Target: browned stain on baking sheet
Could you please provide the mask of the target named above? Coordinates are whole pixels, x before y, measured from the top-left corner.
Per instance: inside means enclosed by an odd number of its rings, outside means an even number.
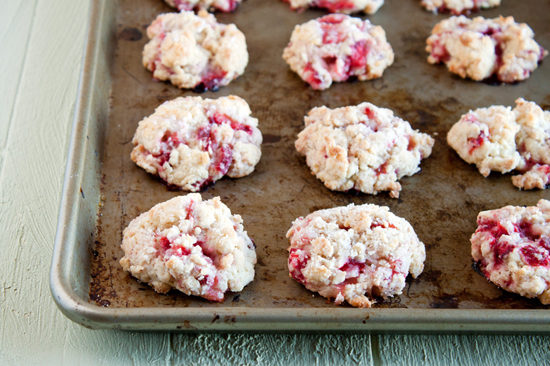
[[[202,97],[213,98],[234,94],[247,100],[264,136],[261,161],[251,175],[238,179],[222,179],[202,194],[204,200],[219,195],[233,212],[243,217],[245,228],[257,245],[258,261],[255,280],[239,294],[228,294],[225,303],[213,303],[174,291],[162,296],[125,273],[118,262],[123,254],[120,248],[123,230],[133,218],[160,202],[185,193],[171,190],[130,161],[131,140],[138,123],[164,101],[181,96],[198,95],[190,91],[177,89],[168,83],[152,81],[151,73],[141,65],[141,51],[148,38],[138,36],[159,13],[172,10],[158,0],[131,1],[121,0],[118,21],[116,53],[113,70],[112,105],[104,150],[102,181],[103,204],[95,244],[91,251],[90,299],[99,306],[120,307],[262,307],[314,307],[333,308],[335,304],[309,291],[289,277],[287,268],[288,242],[285,235],[294,220],[315,210],[345,205],[371,203],[387,206],[396,214],[408,220],[428,249],[424,272],[416,279],[409,278],[402,294],[389,299],[377,298],[374,308],[458,308],[521,309],[544,308],[536,299],[530,300],[502,291],[472,270],[469,239],[475,228],[477,212],[510,204],[531,205],[550,194],[546,191],[518,191],[511,183],[511,175],[495,173],[484,179],[473,166],[462,161],[446,143],[447,130],[468,110],[495,104],[511,105],[518,96],[541,103],[548,108],[550,99],[547,83],[550,76],[549,62],[544,62],[528,81],[512,85],[495,86],[463,80],[449,73],[444,66],[429,65],[426,61],[425,40],[434,24],[444,18],[423,11],[417,1],[388,1],[376,15],[362,17],[384,27],[395,54],[395,62],[380,79],[365,82],[336,83],[326,91],[314,91],[288,68],[281,56],[295,25],[325,14],[321,11],[292,12],[281,0],[250,0],[243,3],[235,13],[215,15],[221,23],[235,23],[246,34],[250,59],[245,74],[217,92],[205,92]],[[303,118],[311,108],[324,105],[333,108],[365,102],[391,109],[415,128],[432,135],[436,140],[432,156],[422,161],[420,173],[400,180],[403,187],[399,200],[384,193],[374,196],[361,193],[331,192],[310,171],[303,157],[295,151],[294,142],[303,125]],[[523,3],[508,1],[499,8],[482,12],[484,16],[495,17],[501,14],[516,14],[533,27],[542,46],[550,49],[548,25],[544,12],[529,12]],[[226,318],[214,321],[234,322]]]
[[[141,40],[143,36],[142,32],[137,29],[137,28],[126,27],[119,33],[118,38],[120,39],[128,41],[137,41]]]

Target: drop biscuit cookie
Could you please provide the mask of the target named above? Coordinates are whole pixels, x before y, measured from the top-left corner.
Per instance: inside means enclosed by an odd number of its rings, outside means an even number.
[[[165,294],[172,289],[176,289],[188,295],[199,296],[211,301],[222,302],[227,291],[239,292],[253,280],[256,260],[255,245],[244,230],[240,216],[231,214],[229,208],[220,201],[219,197],[204,201],[199,194],[190,194],[171,199],[155,206],[131,221],[123,234],[122,248],[125,256],[119,261],[124,270],[129,272],[139,280],[152,286],[155,291]]]
[[[419,165],[422,159],[428,157],[432,151],[434,139],[428,135],[412,129],[409,123],[394,115],[391,110],[377,107],[367,102],[355,106],[351,106],[334,109],[330,109],[324,106],[312,109],[305,118],[305,129],[299,133],[295,146],[298,152],[306,157],[306,162],[314,174],[331,190],[344,191],[352,189],[371,194],[376,194],[382,191],[390,191],[390,196],[397,198],[402,186],[396,181],[405,176],[413,175],[420,170]]]
[[[513,184],[520,189],[546,188],[550,179],[550,111],[544,111],[535,103],[518,98],[514,109],[502,106],[492,106],[488,108],[481,108],[467,113],[452,127],[447,136],[448,143],[459,155],[462,159],[471,164],[476,164],[481,174],[487,177],[491,171],[506,173],[515,170],[522,174],[512,177]]]
[[[140,122],[132,141],[135,146],[130,158],[149,173],[157,175],[168,184],[189,191],[199,191],[210,186],[225,175],[234,178],[242,177],[251,173],[261,157],[262,134],[257,127],[258,120],[250,116],[251,112],[247,103],[237,96],[220,97],[215,100],[198,97],[181,97],[164,103],[156,109],[154,113]]]
[[[212,90],[216,91],[220,87],[228,84],[243,73],[248,63],[248,52],[244,34],[233,24],[219,24],[214,16],[203,10],[196,15],[190,11],[184,11],[177,13],[160,14],[156,19],[147,29],[147,35],[150,40],[144,47],[142,55],[143,66],[152,72],[155,79],[163,81],[167,80],[179,88],[194,89],[198,91]]]
[[[540,200],[536,206],[528,207],[508,206],[500,209],[480,212],[477,219],[478,228],[471,238],[472,250],[472,256],[477,267],[487,279],[503,289],[530,298],[538,297],[543,304],[550,305],[550,201]]]
[[[391,213],[388,208],[369,204],[356,206],[352,205],[317,211],[295,221],[287,234],[290,241],[288,265],[290,276],[310,290],[330,299],[335,299],[336,305],[346,301],[353,307],[370,308],[374,297],[390,297],[401,294],[404,287],[406,278],[409,273],[415,278],[423,271],[425,258],[425,246],[419,240],[412,227],[406,220]]]
[[[444,63],[452,73],[457,74],[463,78],[468,78],[478,81],[495,78],[500,82],[511,83],[527,79],[546,55],[548,53],[533,39],[534,34],[531,28],[524,23],[519,24],[515,22],[513,17],[486,19],[480,16],[470,20],[464,16],[454,16],[440,22],[433,28],[431,36],[427,40],[426,52],[430,53],[427,61],[432,64]]]
[[[391,45],[387,42],[385,32],[380,26],[374,26],[369,21],[341,14],[330,14],[296,26],[291,36],[290,42],[284,50],[283,57],[293,71],[297,74],[314,89],[321,90],[329,88],[333,82],[339,82],[354,78],[364,81],[380,77],[386,68],[393,63],[394,55]]]

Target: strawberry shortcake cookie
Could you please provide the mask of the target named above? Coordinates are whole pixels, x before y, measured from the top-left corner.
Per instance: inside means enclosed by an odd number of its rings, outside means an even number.
[[[153,77],[158,80],[167,80],[180,88],[194,89],[198,91],[216,90],[221,86],[227,85],[234,79],[243,74],[248,62],[248,53],[244,34],[233,24],[226,25],[217,23],[214,16],[203,10],[196,15],[190,11],[162,14],[147,28],[147,34],[150,40],[145,46],[143,52],[143,65],[153,73]]]
[[[124,270],[129,272],[139,280],[148,284],[156,291],[163,294],[174,288],[188,295],[199,296],[211,301],[223,301],[225,292],[230,291],[240,291],[253,280],[256,260],[255,245],[244,230],[241,217],[237,215],[232,215],[230,209],[217,197],[203,202],[199,193],[174,198],[159,204],[132,220],[123,233],[122,249],[125,253],[120,262]]]
[[[516,101],[516,107],[514,111],[516,117],[516,121],[520,127],[516,140],[517,149],[522,158],[515,169],[523,174],[512,177],[513,184],[517,187],[524,189],[531,189],[535,188],[544,189],[548,184],[550,180],[550,111],[544,111],[536,103],[526,101],[521,98]]]
[[[223,12],[233,12],[242,1],[243,0],[164,0],[167,4],[181,11],[201,10],[203,9],[207,10],[211,9]]]
[[[359,12],[363,12],[369,14],[373,14],[384,4],[384,0],[284,0],[289,2],[292,9],[303,9],[308,7],[325,9],[332,13],[342,13],[349,14]]]
[[[404,176],[411,176],[420,170],[419,165],[421,160],[431,154],[434,143],[434,139],[428,135],[412,129],[409,123],[394,115],[391,110],[377,107],[366,102],[355,106],[351,106],[334,109],[330,109],[324,106],[312,109],[305,118],[305,129],[299,133],[295,146],[299,153],[306,157],[306,161],[312,172],[331,190],[342,191],[355,190],[375,195],[381,191],[390,191],[390,196],[397,198],[402,186],[396,181]]]
[[[447,136],[448,143],[459,155],[462,159],[471,164],[476,164],[481,174],[487,177],[491,171],[506,173],[515,170],[522,174],[512,177],[513,184],[520,189],[546,188],[550,180],[550,112],[544,111],[535,103],[518,98],[514,109],[502,106],[492,106],[488,108],[481,108],[467,113],[452,127]]]
[[[550,305],[550,201],[540,200],[535,207],[522,207],[508,206],[500,209],[480,212],[477,219],[478,228],[471,238],[473,259],[477,267],[486,278],[506,291],[513,292],[529,298],[538,297],[543,304]]]
[[[476,11],[482,9],[490,8],[499,6],[502,0],[422,0],[421,4],[425,9],[434,13],[443,12],[449,12],[455,15],[466,13],[472,11]]]
[[[527,79],[531,73],[548,53],[533,39],[534,33],[528,25],[515,23],[513,17],[490,19],[479,17],[470,20],[464,16],[454,16],[440,22],[433,28],[431,36],[427,40],[426,52],[430,53],[427,61],[432,64],[445,63],[450,71],[464,78],[470,78],[477,81],[493,78],[505,83],[511,83]]]
[[[289,65],[291,69],[295,72],[314,89],[321,90],[329,88],[333,82],[345,81],[351,78],[362,80],[368,80],[380,77],[386,68],[393,63],[394,55],[391,45],[387,42],[385,32],[382,27],[372,25],[370,21],[352,17],[342,14],[330,14],[296,26],[291,36],[290,42],[284,51],[283,57]]]
[[[509,172],[516,168],[522,158],[516,150],[515,137],[521,127],[515,122],[515,115],[510,107],[498,106],[492,106],[488,108],[481,108],[467,113],[452,127],[447,136],[448,144],[455,149],[462,159],[471,164],[476,164],[481,174],[486,177],[493,171],[504,173]]]
[[[257,127],[258,120],[250,116],[251,112],[247,103],[239,97],[229,96],[214,100],[197,97],[181,97],[164,103],[156,109],[154,113],[140,122],[132,141],[135,146],[131,154],[132,160],[149,173],[157,175],[168,184],[189,191],[198,191],[206,188],[225,175],[235,178],[242,177],[251,173],[261,157],[262,134]]]
[[[341,304],[344,300],[353,306],[365,308],[371,307],[373,297],[390,297],[401,294],[404,287],[406,278],[409,273],[415,278],[423,271],[425,258],[425,246],[419,240],[412,227],[406,220],[391,213],[388,208],[369,204],[358,206],[352,205],[317,211],[305,217],[296,219],[286,235],[290,240],[288,268],[289,266],[290,276],[310,290],[330,299],[335,299],[335,304]]]

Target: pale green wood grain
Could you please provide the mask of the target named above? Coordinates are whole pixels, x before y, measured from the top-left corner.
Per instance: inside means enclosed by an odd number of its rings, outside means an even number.
[[[72,117],[75,101],[88,7],[88,1],[59,0],[5,1],[0,3],[0,39],[4,43],[0,59],[0,141],[4,156],[0,174],[0,237],[0,365],[222,365],[227,364],[250,365],[393,365],[452,364],[481,365],[514,364],[530,364],[533,359],[548,361],[548,337],[422,336],[382,336],[373,338],[374,352],[371,351],[371,337],[367,335],[205,335],[155,334],[88,330],[69,321],[56,308],[49,293],[48,276]]]
[[[4,52],[0,52],[0,84],[1,88],[0,109],[0,167],[2,164],[9,127],[13,121],[12,117],[14,101],[20,84],[20,78],[30,33],[31,25],[34,18],[35,1],[5,1],[1,4],[0,21],[0,43]]]
[[[496,366],[503,365],[525,366],[530,365],[550,365],[550,337],[544,336],[509,336],[471,335],[458,336],[454,335],[442,335],[438,336],[379,336],[379,343],[381,364],[386,365],[404,366],[427,365],[469,366],[490,365]]]
[[[275,365],[279,366],[298,365],[373,365],[370,349],[370,337],[362,335],[268,335],[230,335],[201,335],[197,336],[181,335],[172,335],[172,348],[176,357],[179,362],[185,361],[192,365]],[[202,352],[187,352],[193,349],[202,349]]]
[[[74,104],[84,36],[84,27],[88,5],[86,1],[29,1],[1,2],[0,23],[9,22],[16,27],[29,21],[30,30],[28,41],[3,43],[3,55],[23,55],[17,67],[6,69],[0,67],[0,80],[17,79],[19,85],[15,88],[2,86],[0,100],[13,101],[5,109],[10,111],[9,121],[1,120],[2,130],[6,131],[3,162],[0,173],[0,200],[2,207],[0,215],[0,309],[2,317],[0,331],[0,365],[24,365],[41,364],[46,359],[62,355],[67,329],[71,327],[52,302],[49,291],[48,275],[64,168],[70,121]],[[3,11],[14,4],[20,4],[10,13]],[[9,28],[2,35],[9,34]]]
[[[197,335],[175,334],[149,334],[112,331],[95,331],[83,330],[80,336],[85,343],[79,353],[74,351],[64,357],[65,364],[76,364],[133,365],[137,366],[160,365],[275,365],[279,366],[300,365],[350,365],[373,365],[370,353],[370,340],[368,336],[358,335],[284,335],[262,334],[251,335],[243,334],[201,334]]]

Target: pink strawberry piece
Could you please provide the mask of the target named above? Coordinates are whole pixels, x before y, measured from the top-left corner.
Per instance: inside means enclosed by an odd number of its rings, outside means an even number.
[[[437,40],[432,43],[432,47],[431,56],[435,58],[438,62],[444,62],[442,63],[448,62],[451,58],[451,56],[447,49],[441,40]]]
[[[202,78],[201,82],[196,85],[195,90],[199,92],[214,91],[220,90],[218,89],[227,74],[227,72],[222,70],[217,72],[211,71],[207,72]]]
[[[483,143],[487,140],[487,136],[485,135],[484,131],[481,131],[477,138],[468,138],[469,152],[469,154],[472,154],[474,150],[478,148],[483,145]]]
[[[319,0],[314,3],[314,6],[326,9],[331,12],[341,12],[346,10],[350,10],[355,8],[355,4],[351,1],[345,0]]]
[[[178,138],[176,132],[169,131],[162,137],[161,142],[162,149],[160,154],[154,155],[153,156],[158,159],[160,167],[162,168],[166,162],[170,160],[171,151],[178,146],[182,142]]]
[[[548,266],[550,263],[550,254],[548,250],[544,248],[537,246],[530,245],[522,248],[521,252],[526,262],[531,266]]]
[[[310,258],[309,256],[302,251],[298,249],[290,249],[289,263],[293,266],[293,271],[290,273],[295,280],[303,284],[306,281],[304,275],[301,273],[306,266]]]
[[[307,83],[311,85],[313,89],[317,89],[318,90],[322,89],[321,86],[322,82],[323,82],[318,73],[313,68],[309,62],[305,67],[304,72],[304,79]]]

